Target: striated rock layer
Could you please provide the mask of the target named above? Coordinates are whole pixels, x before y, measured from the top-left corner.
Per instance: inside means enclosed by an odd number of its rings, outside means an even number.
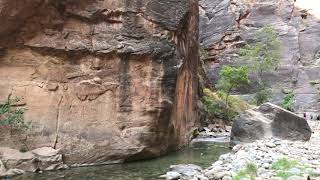
[[[67,0],[0,0],[0,17],[1,23],[0,32],[0,98],[3,103],[9,94],[23,98],[18,105],[27,108],[25,117],[33,126],[29,133],[9,133],[4,127],[0,131],[0,146],[18,149],[26,145],[30,149],[48,146],[61,150],[64,155],[64,161],[68,164],[99,164],[148,158],[160,155],[168,151],[180,148],[188,143],[192,129],[197,122],[197,108],[198,86],[197,82],[198,50],[198,5],[196,0],[85,0],[81,1]]]

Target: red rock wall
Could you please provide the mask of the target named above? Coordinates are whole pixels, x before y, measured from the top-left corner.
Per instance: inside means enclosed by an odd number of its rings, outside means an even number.
[[[154,157],[186,145],[197,119],[196,109],[197,97],[198,33],[198,5],[196,0],[158,0],[111,0],[97,1],[93,0],[75,1],[69,0],[53,1],[27,0],[20,5],[21,1],[0,0],[0,19],[4,23],[0,30],[0,98],[2,102],[10,95],[22,97],[21,106],[27,108],[25,119],[31,122],[33,126],[30,132],[10,135],[7,130],[1,129],[0,145],[18,149],[27,144],[30,149],[45,146],[51,146],[61,150],[68,164],[91,164],[108,163],[112,161],[126,161]]]

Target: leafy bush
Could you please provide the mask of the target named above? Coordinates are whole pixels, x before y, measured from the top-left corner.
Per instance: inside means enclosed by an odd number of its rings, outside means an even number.
[[[247,85],[250,83],[248,75],[248,68],[243,66],[239,67],[237,67],[223,66],[221,71],[220,72],[220,78],[217,84],[217,88],[222,92],[225,93],[224,100],[225,98],[225,102],[227,109],[229,106],[229,96],[232,90],[239,87],[246,85]]]
[[[225,93],[221,92],[213,92],[209,89],[205,88],[203,92],[204,92],[204,96],[202,97],[202,101],[208,114],[210,118],[219,118],[228,121],[232,120],[235,116],[249,108],[249,105],[244,101],[236,97],[232,96],[229,97],[229,106],[228,111],[225,110],[227,107],[224,100],[226,95]]]
[[[261,88],[258,92],[256,92],[254,97],[256,105],[260,105],[264,103],[269,101],[270,95],[271,97],[272,91],[269,89],[265,88]]]
[[[248,178],[252,180],[256,177],[258,173],[256,172],[258,172],[257,167],[256,165],[252,163],[248,163],[248,165],[247,163],[245,169],[242,170],[238,172],[237,173],[232,179],[235,180],[241,180],[243,178]]]
[[[290,111],[294,111],[294,99],[295,95],[291,92],[292,93],[287,94],[284,98],[281,104],[281,106],[285,109],[289,110]]]
[[[0,104],[0,127],[8,127],[12,129],[28,129],[30,125],[24,122],[24,117],[25,109],[23,108],[19,108],[14,106],[14,104],[18,103],[21,100],[17,97],[13,99],[9,98],[11,97],[9,96],[8,100],[2,104]]]

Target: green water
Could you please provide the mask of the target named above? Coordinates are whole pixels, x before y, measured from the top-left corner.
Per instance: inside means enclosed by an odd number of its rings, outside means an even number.
[[[198,165],[204,168],[210,166],[213,162],[217,160],[220,155],[229,152],[229,150],[226,143],[220,142],[205,142],[202,141],[198,142],[193,142],[189,147],[182,151],[174,153],[158,158],[150,160],[123,164],[100,166],[85,167],[75,168],[67,170],[61,171],[45,172],[41,174],[32,174],[34,173],[27,174],[13,178],[15,180],[58,180],[62,179],[73,180],[149,180],[158,179],[158,177],[168,171],[169,166],[175,164],[184,164],[189,163]]]

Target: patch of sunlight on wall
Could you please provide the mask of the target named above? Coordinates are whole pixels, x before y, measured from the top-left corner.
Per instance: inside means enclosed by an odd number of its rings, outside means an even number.
[[[295,4],[295,6],[301,9],[305,9],[308,10],[309,13],[314,16],[318,18],[319,20],[320,18],[320,0],[297,0]]]

